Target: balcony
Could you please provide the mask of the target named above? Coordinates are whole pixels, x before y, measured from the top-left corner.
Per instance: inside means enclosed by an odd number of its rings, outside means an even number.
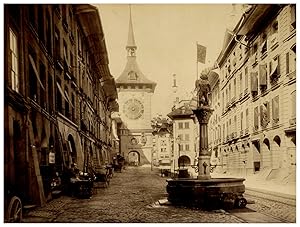
[[[249,129],[247,127],[245,130],[245,135],[248,135],[249,133]]]

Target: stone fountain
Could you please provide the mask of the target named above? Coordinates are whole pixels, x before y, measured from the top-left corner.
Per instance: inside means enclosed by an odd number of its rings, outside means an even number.
[[[212,178],[210,174],[210,161],[211,155],[208,148],[208,129],[207,125],[213,111],[209,99],[210,87],[207,74],[202,74],[196,82],[197,100],[197,108],[193,110],[200,124],[200,133],[198,165],[197,167],[198,175],[196,179],[190,178],[183,178],[167,179],[167,186],[168,200],[171,204],[178,205],[184,205],[204,208],[205,209],[226,209],[243,208],[246,206],[247,202],[243,195],[245,191],[244,178]]]

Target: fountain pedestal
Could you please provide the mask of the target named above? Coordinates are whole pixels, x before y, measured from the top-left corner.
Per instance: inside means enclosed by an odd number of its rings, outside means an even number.
[[[208,148],[208,129],[207,125],[210,117],[213,111],[209,104],[208,95],[210,88],[206,75],[202,75],[199,80],[196,81],[196,85],[198,98],[198,107],[193,111],[197,118],[200,126],[199,133],[200,137],[199,144],[198,171],[197,179],[183,178],[171,179],[167,180],[167,185],[168,201],[174,204],[201,207],[205,209],[218,209],[222,208],[226,209],[241,208],[246,206],[247,202],[243,195],[245,191],[245,187],[243,183],[244,178],[211,178],[210,171],[210,163],[211,153]]]

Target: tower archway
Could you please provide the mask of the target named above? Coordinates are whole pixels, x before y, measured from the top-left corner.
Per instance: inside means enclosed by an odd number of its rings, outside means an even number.
[[[140,163],[140,156],[139,152],[138,152],[134,150],[135,151],[130,151],[128,154],[128,164],[132,166],[138,166]]]

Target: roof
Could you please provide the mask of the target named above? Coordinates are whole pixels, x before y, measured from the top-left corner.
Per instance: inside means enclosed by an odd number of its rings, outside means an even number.
[[[127,63],[124,70],[121,75],[117,78],[116,83],[117,85],[124,84],[140,84],[151,85],[154,91],[156,84],[156,83],[146,78],[146,77],[141,71],[136,61],[136,57],[134,56],[128,56],[127,59]],[[136,77],[136,79],[135,80],[131,79],[129,73],[135,73]]]
[[[184,105],[178,108],[173,110],[171,113],[167,114],[167,116],[173,120],[173,119],[180,118],[192,118],[194,114],[191,107],[187,104]]]
[[[147,78],[141,71],[137,63],[136,58],[135,52],[137,48],[135,42],[133,29],[131,13],[131,7],[130,9],[129,27],[128,34],[128,38],[127,45],[126,47],[127,51],[133,51],[133,54],[128,55],[127,58],[127,63],[124,70],[116,81],[116,83],[117,87],[122,84],[126,84],[126,85],[130,84],[137,85],[137,84],[142,85],[150,85],[151,89],[153,93],[156,86],[156,83],[148,79]]]

